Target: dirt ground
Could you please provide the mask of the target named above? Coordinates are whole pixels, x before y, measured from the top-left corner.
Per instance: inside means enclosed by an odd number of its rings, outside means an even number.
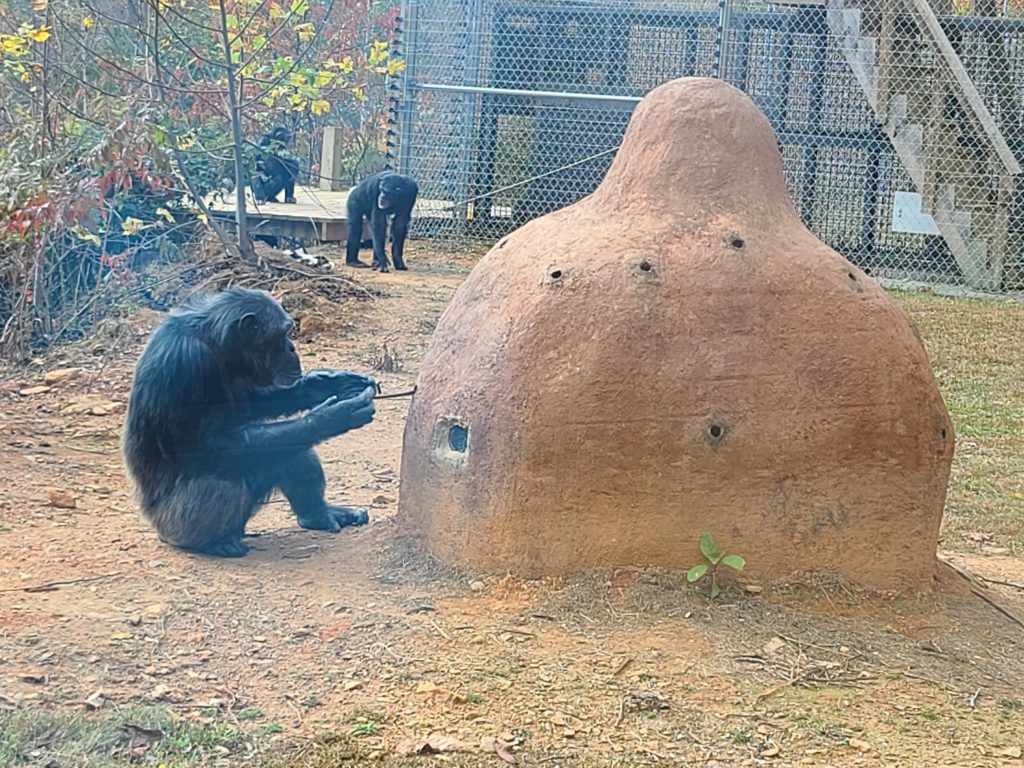
[[[1024,628],[995,607],[1024,616],[1024,591],[942,569],[933,594],[913,597],[868,596],[835,582],[735,585],[713,601],[684,584],[680,574],[625,569],[568,581],[525,582],[512,578],[477,578],[407,554],[394,526],[405,400],[380,400],[374,424],[321,446],[332,500],[369,507],[371,525],[333,535],[299,530],[284,504],[273,501],[249,526],[255,551],[242,560],[216,560],[184,554],[162,545],[137,516],[120,463],[118,443],[133,361],[160,314],[142,310],[110,332],[62,350],[0,383],[0,711],[116,712],[123,707],[157,704],[178,718],[224,722],[257,735],[268,745],[343,742],[347,751],[317,765],[425,764],[442,758],[397,756],[410,750],[424,752],[427,737],[457,765],[637,765],[986,766],[1024,765]],[[375,373],[388,392],[409,388],[437,318],[474,259],[412,242],[407,273],[356,276],[385,294],[375,299],[309,308],[300,347],[306,365],[371,371],[386,348],[401,370]],[[1024,562],[1010,555],[944,554],[968,572],[1003,582],[1024,583]],[[81,375],[33,394],[47,370],[80,367]],[[217,765],[255,765],[257,758],[223,749],[208,756]],[[45,744],[31,754],[30,765],[67,766]]]

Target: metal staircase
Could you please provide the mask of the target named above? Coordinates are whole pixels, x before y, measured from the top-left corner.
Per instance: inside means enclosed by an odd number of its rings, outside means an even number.
[[[1022,170],[927,0],[880,0],[878,7],[851,7],[853,0],[827,0],[827,20],[860,86],[922,199],[922,209],[930,214],[956,260],[967,284],[980,290],[998,290],[1002,282],[1015,178]]]

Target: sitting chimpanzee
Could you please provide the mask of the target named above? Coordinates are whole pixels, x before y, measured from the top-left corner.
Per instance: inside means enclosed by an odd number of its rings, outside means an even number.
[[[302,373],[299,359],[288,334],[294,321],[269,293],[235,287],[215,295],[192,296],[156,329],[136,365],[121,448],[143,514],[165,542],[186,550],[224,557],[242,557],[249,550],[243,539],[246,523],[275,489],[284,493],[302,528],[333,531],[368,522],[367,512],[325,502],[325,476],[313,445],[362,426],[373,420],[375,380],[361,374],[330,370]],[[282,422],[274,419],[307,410],[303,416]]]
[[[251,188],[256,202],[279,202],[277,197],[283,190],[285,197],[284,203],[296,203],[294,191],[299,169],[298,160],[287,151],[293,137],[291,131],[286,127],[278,126],[263,135],[258,142],[258,157],[256,161],[256,172],[251,181]]]
[[[407,270],[403,257],[404,245],[410,224],[412,211],[418,192],[418,185],[412,177],[385,170],[364,180],[350,192],[347,201],[347,242],[346,265],[353,267],[366,267],[357,256],[362,244],[363,218],[369,219],[372,234],[373,268],[382,272],[388,272],[388,259],[385,248],[388,215],[393,215],[391,233],[393,262],[396,270]]]

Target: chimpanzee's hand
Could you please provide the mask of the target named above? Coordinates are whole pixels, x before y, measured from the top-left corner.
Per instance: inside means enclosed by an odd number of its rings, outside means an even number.
[[[373,400],[376,390],[375,386],[368,386],[358,395],[341,401],[332,396],[310,411],[304,418],[314,425],[323,438],[339,435],[351,430],[357,429],[371,422],[376,411]]]
[[[317,370],[305,374],[303,380],[309,400],[313,403],[321,403],[331,396],[335,396],[342,400],[354,397],[368,387],[376,387],[376,381],[371,377],[355,373],[337,370]]]

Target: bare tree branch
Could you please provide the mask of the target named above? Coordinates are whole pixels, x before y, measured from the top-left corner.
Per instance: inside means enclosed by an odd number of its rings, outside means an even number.
[[[212,214],[204,199],[195,188],[189,176],[176,136],[173,132],[169,132],[172,151],[182,180],[188,188],[191,196],[222,244],[234,255],[243,260],[247,260],[250,254],[245,253],[244,249],[231,238]],[[161,99],[165,104],[169,103],[167,93],[162,86],[162,67],[159,50],[159,37],[160,15],[157,11],[153,16],[153,28],[151,50],[154,66],[156,87]],[[236,152],[236,174],[237,172],[237,150]],[[244,187],[241,193],[244,201]],[[220,0],[222,7],[224,0]]]

